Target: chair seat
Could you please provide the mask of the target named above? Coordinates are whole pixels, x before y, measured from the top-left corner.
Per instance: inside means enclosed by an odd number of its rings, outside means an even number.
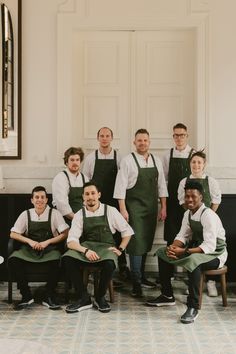
[[[226,274],[228,269],[227,270],[227,266],[224,265],[222,268],[219,268],[215,270],[207,270],[203,272],[206,275],[217,275]]]

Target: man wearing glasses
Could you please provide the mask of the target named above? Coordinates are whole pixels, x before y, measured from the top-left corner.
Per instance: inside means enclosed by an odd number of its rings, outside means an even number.
[[[173,241],[180,229],[184,211],[183,207],[179,205],[177,193],[179,182],[185,177],[190,176],[190,157],[192,153],[193,149],[188,145],[188,138],[187,127],[181,123],[177,123],[173,128],[173,136],[175,147],[173,148],[164,155],[162,160],[163,164],[163,168],[165,176],[167,182],[169,198],[168,196],[167,201],[167,217],[165,221],[164,234],[164,238],[168,245],[172,244]]]

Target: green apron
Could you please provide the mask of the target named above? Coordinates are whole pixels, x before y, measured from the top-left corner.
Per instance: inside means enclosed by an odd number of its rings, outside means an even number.
[[[113,198],[113,195],[116,177],[118,169],[117,166],[117,153],[114,149],[114,158],[112,159],[98,159],[98,150],[96,150],[95,153],[95,164],[94,171],[92,179],[93,180],[97,183],[100,188],[101,192],[101,196],[100,200],[102,203],[110,205],[116,207],[118,210],[118,202],[117,200]]]
[[[117,255],[112,251],[107,248],[115,246],[114,239],[108,223],[107,216],[107,205],[104,205],[104,215],[91,217],[86,217],[85,208],[82,209],[83,215],[83,232],[80,239],[80,244],[84,247],[88,248],[96,252],[101,258],[97,261],[89,261],[84,254],[74,250],[68,250],[62,257],[69,256],[75,258],[84,262],[92,263],[96,263],[105,260],[113,260],[117,266]]]
[[[183,267],[188,271],[191,272],[202,263],[206,263],[216,258],[222,254],[225,250],[226,244],[224,240],[217,238],[216,249],[213,253],[209,254],[200,253],[196,253],[189,255],[184,255],[179,258],[180,259],[174,260],[168,257],[166,253],[166,247],[160,248],[157,252],[158,257],[171,264]],[[190,211],[189,214],[189,221],[190,227],[192,231],[192,238],[189,242],[188,247],[191,248],[198,247],[203,241],[203,227],[201,221],[197,221],[191,220]],[[202,215],[207,208],[204,208],[201,215]]]
[[[136,185],[126,191],[126,205],[129,216],[129,222],[135,233],[131,239],[127,247],[127,252],[131,255],[143,255],[151,250],[155,233],[157,221],[158,203],[158,178],[159,174],[155,162],[153,155],[151,153],[150,155],[153,161],[154,167],[141,168],[134,153],[131,153],[138,168],[138,175]]]
[[[208,176],[205,176],[207,177],[203,179],[201,178],[189,178],[189,176],[186,180],[186,185],[189,182],[197,182],[202,185],[203,189],[203,202],[206,206],[210,208],[212,203],[211,198],[209,187]]]
[[[57,245],[49,245],[45,250],[39,251],[33,249],[27,244],[23,244],[20,249],[15,251],[11,254],[9,258],[16,257],[24,260],[29,262],[33,262],[37,263],[51,261],[60,259],[61,254],[57,248]],[[31,219],[29,210],[27,210],[28,222],[28,236],[24,237],[29,237],[33,240],[38,242],[42,242],[47,240],[53,237],[51,229],[51,219],[52,209],[50,209],[49,212],[48,220],[43,222],[36,221],[32,221]]]
[[[75,213],[81,209],[83,205],[83,200],[82,196],[83,192],[83,186],[82,187],[72,187],[70,181],[69,177],[66,171],[63,171],[65,174],[68,180],[69,186],[69,192],[68,196],[69,200],[69,204],[73,212],[74,213]],[[85,182],[85,179],[83,174],[81,173],[82,180],[84,186]]]
[[[179,205],[178,196],[178,190],[179,184],[181,180],[189,175],[191,171],[190,168],[190,158],[193,150],[192,148],[190,152],[188,158],[177,158],[173,157],[173,147],[170,152],[169,168],[168,177],[168,192],[169,196],[167,199],[167,217],[165,221],[164,228],[164,240],[169,244],[171,244],[179,231],[180,230],[183,217],[185,211],[183,207]]]

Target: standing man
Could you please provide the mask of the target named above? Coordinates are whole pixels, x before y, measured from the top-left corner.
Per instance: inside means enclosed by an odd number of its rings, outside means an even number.
[[[113,149],[111,145],[113,138],[113,132],[110,128],[106,127],[101,127],[97,133],[97,139],[99,144],[99,148],[88,155],[85,159],[83,167],[83,171],[88,178],[96,183],[99,187],[101,191],[101,195],[100,202],[116,207],[118,210],[118,204],[117,200],[113,198],[115,182],[119,166],[120,161],[120,157],[116,150]],[[128,274],[128,269],[126,265],[126,260],[125,253],[122,253],[118,260],[119,268],[121,275],[126,277]],[[121,241],[121,236],[117,231],[115,239],[118,246]]]
[[[53,310],[61,308],[55,301],[54,292],[58,281],[59,269],[59,263],[61,254],[58,248],[58,244],[65,240],[67,236],[69,227],[65,222],[59,211],[51,208],[47,204],[48,199],[45,187],[38,186],[33,189],[31,201],[34,207],[21,213],[11,231],[10,237],[22,244],[21,248],[13,252],[9,258],[9,266],[11,270],[15,275],[22,297],[22,299],[16,307],[17,310],[23,309],[34,302],[33,296],[29,287],[25,269],[26,264],[36,263],[48,265],[48,279],[46,287],[46,295],[43,300],[42,304]]]
[[[139,129],[135,134],[135,138],[134,143],[136,151],[123,158],[120,165],[120,170],[118,171],[114,193],[114,197],[118,199],[121,213],[134,230],[135,235],[131,240],[127,248],[130,259],[130,265],[133,285],[132,296],[137,297],[142,297],[141,282],[148,283],[144,276],[144,263],[147,253],[151,250],[155,233],[158,215],[158,198],[160,198],[161,208],[159,215],[159,219],[164,221],[166,217],[166,198],[168,194],[161,161],[149,153],[150,140],[149,133],[146,129]]]
[[[163,168],[168,188],[167,209],[167,217],[165,221],[164,230],[164,238],[168,245],[172,243],[175,237],[180,229],[183,216],[185,210],[179,205],[178,196],[178,189],[180,181],[185,177],[189,176],[191,172],[190,169],[190,159],[193,149],[187,144],[188,138],[187,127],[181,123],[177,123],[173,128],[173,138],[175,143],[175,147],[165,154],[162,161],[163,163]]]
[[[201,275],[202,271],[221,268],[224,264],[227,258],[227,253],[225,239],[225,232],[220,219],[216,213],[211,209],[205,206],[203,202],[203,187],[199,182],[189,181],[185,186],[185,204],[188,210],[185,212],[180,231],[177,235],[173,243],[169,246],[160,248],[157,252],[159,265],[159,271],[161,286],[161,295],[155,299],[147,301],[147,305],[152,306],[166,306],[175,305],[175,300],[171,283],[172,269],[172,265],[178,265],[183,267],[188,271],[189,287],[189,294],[187,300],[187,309],[180,319],[181,322],[187,324],[194,322],[198,315],[199,303],[199,292]]]
[[[105,299],[105,295],[114,270],[116,266],[117,259],[124,251],[133,233],[132,229],[116,208],[100,203],[99,199],[101,195],[97,185],[91,181],[84,185],[83,197],[85,205],[74,217],[67,242],[69,250],[63,256],[68,274],[76,291],[77,297],[77,301],[66,308],[66,313],[72,313],[81,311],[92,307],[91,299],[83,282],[83,277],[81,265],[86,264],[92,266],[100,266],[101,270],[97,297],[95,299],[95,305],[100,312],[108,312],[112,309]],[[115,247],[113,235],[117,229],[121,234],[121,240],[119,247]]]
[[[87,176],[83,175],[80,171],[80,167],[82,162],[84,158],[84,154],[83,150],[79,147],[71,147],[65,151],[64,156],[64,162],[66,166],[65,170],[58,173],[53,180],[52,185],[53,202],[53,206],[57,208],[65,218],[68,223],[71,224],[71,220],[73,219],[74,215],[78,210],[82,208],[83,202],[82,196],[83,188],[84,183],[89,180]]]

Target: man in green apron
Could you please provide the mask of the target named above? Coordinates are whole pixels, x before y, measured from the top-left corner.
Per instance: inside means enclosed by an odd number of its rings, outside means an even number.
[[[147,305],[152,306],[166,306],[175,305],[175,300],[171,283],[172,265],[182,266],[187,270],[189,282],[189,294],[187,300],[187,311],[181,316],[180,321],[186,324],[194,322],[198,315],[199,303],[199,292],[201,273],[204,270],[216,269],[223,266],[227,258],[227,253],[225,239],[225,231],[217,214],[209,208],[206,207],[203,202],[203,190],[202,185],[197,182],[190,182],[185,187],[185,204],[188,210],[185,212],[180,232],[176,237],[173,243],[169,246],[160,248],[157,252],[159,265],[159,271],[161,286],[161,295],[155,299],[147,301]]]
[[[132,229],[116,208],[100,203],[99,199],[101,195],[97,185],[92,181],[84,184],[83,198],[85,206],[75,215],[68,237],[67,243],[69,250],[63,256],[67,273],[75,289],[77,297],[77,301],[67,306],[66,311],[68,313],[78,312],[92,307],[92,301],[83,282],[83,277],[81,265],[100,266],[101,268],[98,290],[94,304],[97,309],[101,312],[109,312],[111,309],[105,298],[105,295],[119,256],[123,253],[133,233]],[[119,247],[116,247],[113,236],[117,230],[121,233],[122,238]]]
[[[64,156],[64,162],[66,166],[65,170],[58,173],[53,180],[52,185],[53,202],[53,206],[57,208],[64,217],[67,223],[71,224],[74,215],[78,210],[82,208],[83,202],[82,194],[83,188],[84,183],[88,181],[88,177],[80,172],[80,167],[82,162],[84,158],[84,153],[82,149],[78,147],[71,147],[65,151]]]
[[[184,210],[179,204],[177,191],[180,181],[185,177],[190,176],[190,157],[192,153],[193,149],[188,145],[188,138],[187,127],[181,123],[177,123],[173,128],[173,138],[175,143],[175,147],[173,148],[164,155],[162,159],[163,164],[163,168],[168,187],[167,210],[167,216],[165,221],[164,230],[164,240],[166,240],[168,245],[170,245],[179,231],[181,226]]]
[[[97,139],[99,144],[99,148],[91,153],[85,158],[83,166],[83,172],[89,179],[94,181],[99,187],[101,192],[101,196],[100,201],[105,204],[116,207],[118,210],[118,204],[117,200],[113,198],[113,195],[116,177],[120,161],[120,157],[116,150],[113,149],[111,145],[113,138],[113,131],[107,127],[103,127],[98,130],[97,135]],[[126,260],[125,253],[123,253],[118,259],[119,270],[122,277],[126,277],[129,275]],[[121,241],[121,235],[117,232],[115,236],[115,240],[117,245],[119,245]]]
[[[136,132],[134,143],[136,151],[128,155],[122,159],[117,176],[114,194],[114,197],[118,199],[121,213],[134,230],[135,235],[131,240],[127,248],[127,252],[129,255],[133,287],[131,295],[135,297],[142,297],[141,281],[144,276],[144,265],[141,259],[146,258],[147,253],[151,250],[156,229],[157,219],[164,221],[166,217],[166,205],[167,189],[161,161],[149,153],[150,139],[147,129],[140,129]],[[158,217],[158,198],[160,199],[161,209]]]
[[[46,287],[46,294],[42,304],[53,310],[61,308],[55,301],[54,293],[57,283],[59,272],[59,265],[61,254],[58,248],[58,244],[64,241],[67,236],[69,227],[65,222],[60,212],[55,209],[50,208],[47,204],[48,199],[45,188],[41,186],[38,186],[33,189],[31,201],[35,208],[22,212],[11,231],[10,237],[22,244],[19,250],[15,250],[10,256],[8,262],[11,272],[15,275],[22,297],[22,299],[16,307],[17,310],[23,309],[34,302],[33,296],[29,287],[26,275],[25,266],[33,263],[44,264],[48,264],[48,279]]]

